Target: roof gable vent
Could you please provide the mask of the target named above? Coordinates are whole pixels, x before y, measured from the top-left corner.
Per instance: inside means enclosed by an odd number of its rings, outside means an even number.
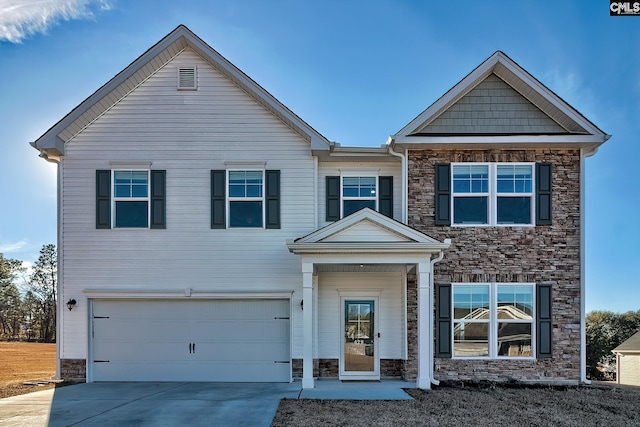
[[[190,67],[178,67],[177,86],[178,90],[197,90],[197,70],[195,66]]]

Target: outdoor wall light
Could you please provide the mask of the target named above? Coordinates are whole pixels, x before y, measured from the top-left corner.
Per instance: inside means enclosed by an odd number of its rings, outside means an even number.
[[[69,299],[69,300],[66,304],[68,308],[70,311],[75,307],[77,303],[75,299]]]

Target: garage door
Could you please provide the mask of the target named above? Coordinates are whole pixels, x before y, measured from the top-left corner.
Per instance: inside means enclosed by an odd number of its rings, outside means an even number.
[[[92,377],[94,381],[210,381],[233,382],[290,382],[290,339],[289,300],[252,299],[241,300],[94,300],[92,322]]]

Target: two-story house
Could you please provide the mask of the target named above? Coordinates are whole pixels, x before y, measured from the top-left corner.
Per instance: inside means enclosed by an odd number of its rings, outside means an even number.
[[[379,148],[345,147],[332,143],[184,26],[178,27],[79,105],[32,144],[46,160],[58,163],[58,235],[59,257],[58,376],[96,381],[186,381],[287,382],[300,377],[304,388],[313,387],[316,377],[360,380],[401,377],[425,388],[444,380],[503,380],[579,382],[584,379],[584,159],[609,137],[501,52],[497,52]]]

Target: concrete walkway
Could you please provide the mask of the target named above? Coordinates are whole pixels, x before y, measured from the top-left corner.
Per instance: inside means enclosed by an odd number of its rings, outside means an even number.
[[[317,380],[314,390],[301,390],[301,382],[285,383],[247,383],[94,383],[69,386],[0,399],[0,426],[122,426],[269,426],[276,412],[281,398],[388,400],[411,399],[401,388],[415,387],[414,383],[393,380],[377,382],[365,382],[343,383],[337,380]]]

